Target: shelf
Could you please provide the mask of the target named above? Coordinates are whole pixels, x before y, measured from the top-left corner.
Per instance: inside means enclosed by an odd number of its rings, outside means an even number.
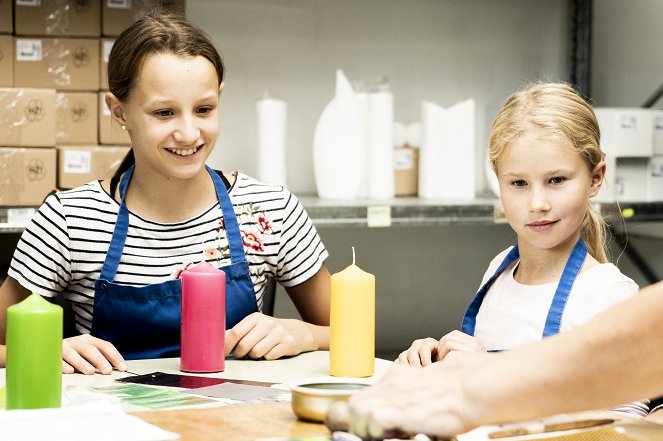
[[[505,223],[500,201],[494,199],[477,199],[464,201],[442,200],[427,200],[416,198],[397,198],[386,200],[326,200],[311,196],[299,197],[316,227],[385,227],[389,226],[404,227],[459,225]],[[604,203],[596,205],[608,223],[620,222],[621,217],[628,222],[652,222],[663,221],[663,202],[623,202],[619,203]],[[19,233],[23,231],[30,213],[35,208],[24,208],[16,209],[0,208],[0,233]],[[22,221],[7,223],[9,210],[17,210]]]

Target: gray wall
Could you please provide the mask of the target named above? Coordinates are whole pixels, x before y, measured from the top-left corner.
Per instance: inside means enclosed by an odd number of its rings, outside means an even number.
[[[187,0],[187,15],[210,34],[224,54],[228,69],[220,116],[222,132],[210,164],[223,169],[240,169],[254,176],[258,169],[254,160],[257,142],[254,103],[266,90],[286,100],[289,106],[287,157],[289,188],[298,195],[315,194],[311,146],[315,124],[325,104],[333,96],[335,70],[340,67],[352,81],[387,75],[395,95],[395,119],[405,122],[418,121],[420,102],[425,99],[446,106],[470,97],[477,99],[479,149],[483,148],[489,124],[506,95],[532,81],[566,79],[566,0]],[[407,347],[414,338],[441,335],[458,326],[467,303],[473,295],[490,260],[513,241],[513,235],[506,225],[368,229],[364,228],[319,227],[319,231],[331,255],[328,264],[332,273],[343,269],[350,261],[350,247],[355,245],[359,266],[377,276],[377,351],[388,356]],[[592,96],[596,104],[604,106],[638,106],[663,80],[663,59],[659,45],[663,38],[663,6],[660,0],[594,0],[594,44]],[[662,241],[632,237],[631,241],[659,273],[663,273]],[[285,293],[279,289],[276,306],[277,316],[297,316]],[[617,262],[624,272],[643,285],[647,283],[625,255]],[[661,236],[662,224],[630,225],[634,234],[646,233]],[[620,249],[613,249],[613,256],[620,256]]]

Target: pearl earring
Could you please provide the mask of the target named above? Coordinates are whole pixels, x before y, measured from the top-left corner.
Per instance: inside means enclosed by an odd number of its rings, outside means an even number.
[[[121,125],[122,130],[126,130],[126,126],[125,125]]]

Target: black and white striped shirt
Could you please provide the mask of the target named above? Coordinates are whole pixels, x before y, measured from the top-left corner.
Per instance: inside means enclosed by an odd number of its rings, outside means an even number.
[[[77,328],[80,332],[89,333],[93,314],[95,280],[99,277],[114,229],[119,205],[101,186],[97,180],[83,186],[49,196],[30,222],[19,241],[8,274],[29,290],[49,297],[62,293],[73,305]],[[260,310],[268,276],[273,277],[285,288],[303,283],[317,273],[328,254],[309,217],[295,196],[280,186],[264,184],[238,171],[236,181],[229,192],[242,234],[245,253]],[[163,282],[177,277],[186,265],[206,260],[217,267],[228,265],[230,261],[220,205],[216,204],[198,215],[183,222],[165,224],[153,222],[130,213],[127,238],[114,283],[139,286]]]

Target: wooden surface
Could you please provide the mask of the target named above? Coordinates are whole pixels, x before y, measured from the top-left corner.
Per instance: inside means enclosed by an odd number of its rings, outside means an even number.
[[[290,403],[266,403],[262,404],[241,405],[199,409],[147,412],[137,412],[133,414],[150,423],[169,431],[179,433],[182,441],[243,441],[264,438],[287,438],[319,436],[330,436],[328,429],[322,424],[299,421],[292,411]]]

